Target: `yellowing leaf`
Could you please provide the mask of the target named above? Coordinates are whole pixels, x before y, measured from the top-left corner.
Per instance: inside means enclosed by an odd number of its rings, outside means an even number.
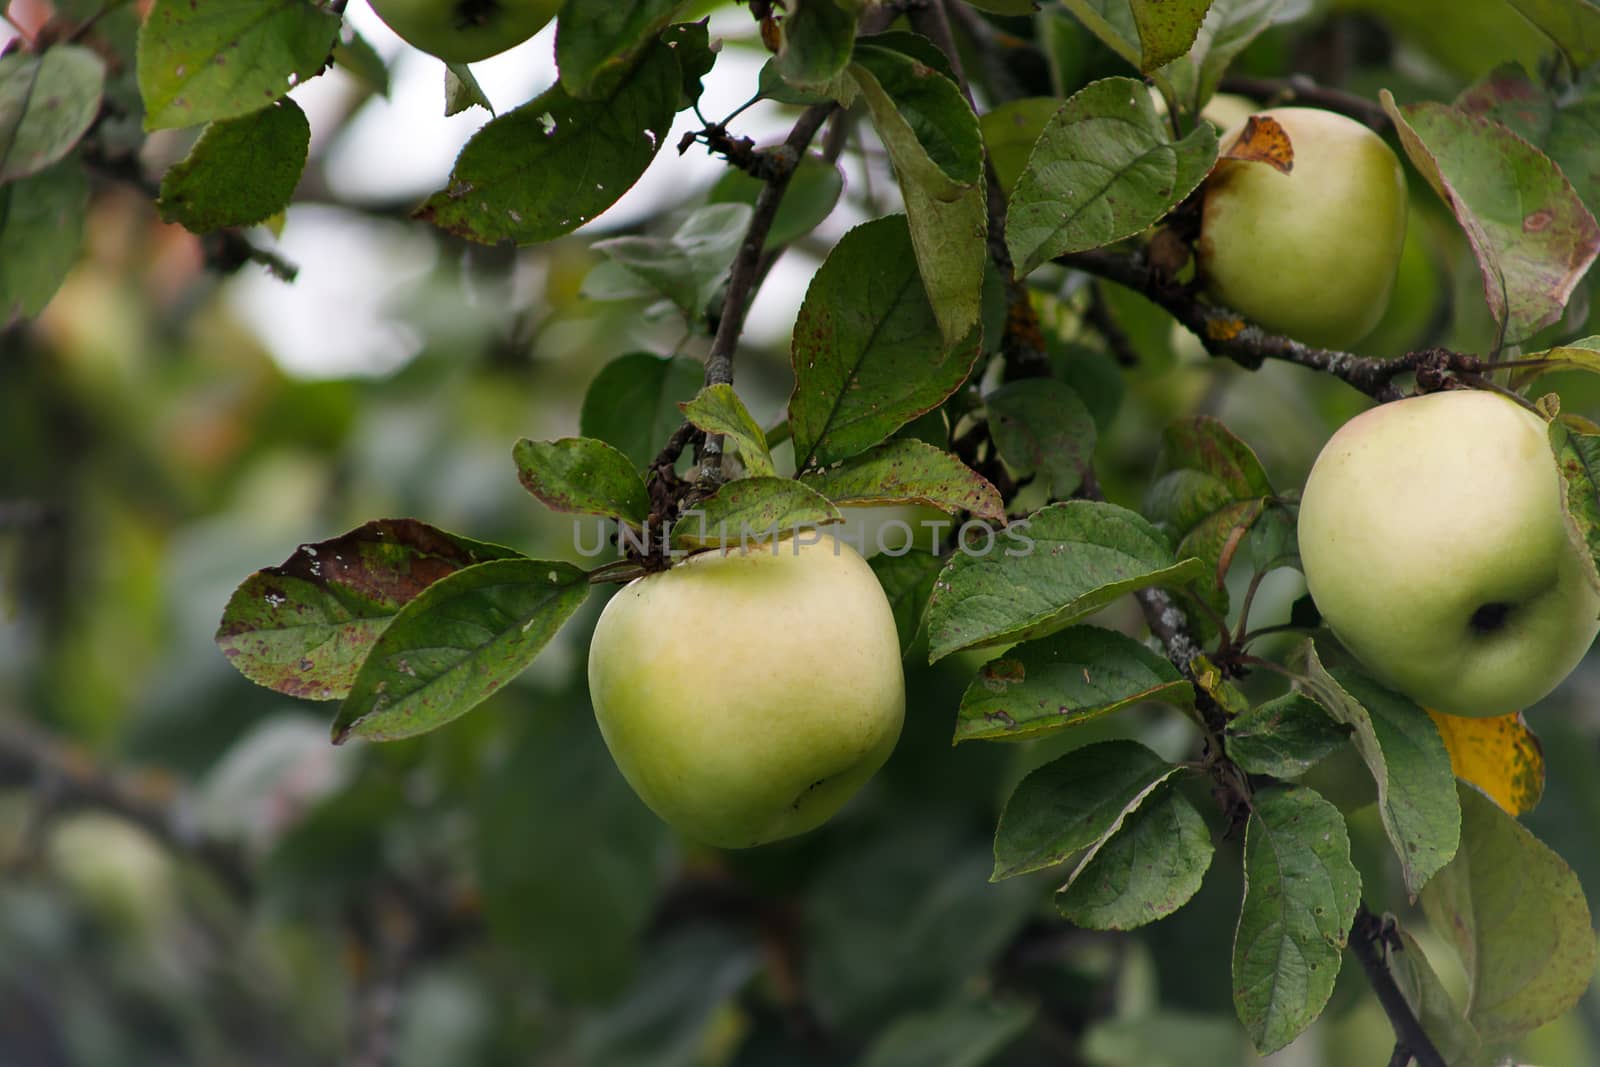
[[[1456,776],[1476,786],[1514,817],[1525,814],[1537,805],[1544,789],[1545,767],[1541,743],[1518,713],[1495,718],[1472,718],[1448,715],[1427,709],[1443,739]]]

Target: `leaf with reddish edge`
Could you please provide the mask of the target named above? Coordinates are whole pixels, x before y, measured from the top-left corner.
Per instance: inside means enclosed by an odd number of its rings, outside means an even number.
[[[1383,106],[1394,121],[1406,154],[1452,211],[1470,241],[1480,267],[1486,300],[1496,320],[1503,323],[1506,343],[1518,343],[1559,318],[1577,284],[1600,251],[1600,227],[1558,166],[1537,148],[1498,121],[1437,102],[1400,106],[1386,90],[1382,95]]]
[[[253,682],[296,698],[325,700],[345,697],[371,647],[401,608],[435,582],[466,567],[489,560],[519,557],[515,550],[456,536],[411,519],[375,520],[335,538],[299,547],[282,565],[258,571],[238,587],[226,607],[215,640],[234,667]]]

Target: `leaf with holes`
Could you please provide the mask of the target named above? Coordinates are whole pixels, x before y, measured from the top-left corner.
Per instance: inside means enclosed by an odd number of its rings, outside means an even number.
[[[527,559],[499,559],[467,567],[433,584],[401,609],[370,651],[333,723],[333,740],[339,744],[353,736],[376,741],[405,738],[434,730],[471,710],[523,670],[586,599],[591,588],[583,571],[567,564]]]
[[[342,698],[349,690],[367,654],[400,609],[433,584],[465,568],[490,560],[519,558],[513,550],[452,535],[411,519],[373,521],[335,538],[299,547],[282,565],[263,569],[242,582],[227,604],[215,640],[234,667],[249,680],[290,696],[322,700]]]
[[[958,713],[954,741],[1030,739],[1074,726],[1149,699],[1182,705],[1194,699],[1193,688],[1163,656],[1124,634],[1091,626],[1074,626],[1047,637],[1018,645],[985,665],[963,695]]]

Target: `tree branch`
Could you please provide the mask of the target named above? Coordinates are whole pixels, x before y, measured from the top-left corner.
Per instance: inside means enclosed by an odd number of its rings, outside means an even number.
[[[1381,134],[1389,131],[1394,123],[1380,104],[1363,97],[1340,90],[1321,86],[1310,78],[1300,75],[1280,79],[1230,75],[1223,78],[1219,87],[1221,91],[1248,97],[1270,107],[1290,105],[1310,106],[1342,114],[1366,125]]]
[[[707,386],[732,383],[734,354],[740,338],[756,281],[761,272],[763,246],[789,183],[809,145],[836,106],[830,102],[811,106],[803,113],[782,145],[770,150],[771,174],[757,198],[749,225],[733,262],[713,343],[707,358],[704,381]],[[707,435],[697,451],[702,480],[720,481],[721,435]]]
[[[1308,345],[1253,325],[1229,309],[1200,301],[1189,287],[1164,279],[1148,265],[1142,253],[1126,254],[1097,249],[1058,257],[1058,263],[1127,287],[1155,302],[1195,335],[1212,355],[1227,358],[1248,369],[1258,369],[1268,359],[1288,362],[1332,375],[1381,402],[1398,399],[1407,394],[1395,379],[1414,371],[1423,392],[1447,387],[1450,375],[1473,375],[1485,370],[1485,363],[1476,356],[1436,348],[1416,351],[1394,359],[1379,359]]]
[[[1384,921],[1368,909],[1364,902],[1358,907],[1349,942],[1393,1028],[1397,1039],[1393,1063],[1405,1064],[1414,1060],[1418,1067],[1449,1067],[1423,1028],[1389,971],[1382,948],[1386,943],[1386,927]]]

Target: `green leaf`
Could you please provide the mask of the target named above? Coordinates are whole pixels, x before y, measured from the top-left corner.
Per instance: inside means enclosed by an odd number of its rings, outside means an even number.
[[[1289,693],[1253,707],[1228,723],[1225,740],[1228,757],[1247,773],[1270,775],[1281,778],[1296,778],[1342,746],[1348,738],[1350,732],[1334,722],[1315,701],[1299,693]]]
[[[1487,1046],[1505,1045],[1567,1012],[1581,997],[1596,972],[1596,941],[1582,887],[1569,865],[1493,802],[1466,784],[1457,783],[1462,819],[1461,847],[1455,858],[1421,891],[1421,904],[1433,928],[1455,944],[1468,978],[1469,1000],[1468,1018]]]
[[[1274,490],[1260,462],[1251,448],[1231,432],[1221,420],[1203,415],[1179,419],[1169,424],[1163,435],[1162,470],[1190,469],[1202,471],[1221,482],[1235,501],[1274,495]]]
[[[1435,102],[1401,106],[1384,90],[1382,104],[1393,119],[1407,155],[1453,213],[1467,237],[1478,260],[1486,300],[1497,322],[1503,323],[1507,342],[1518,343],[1560,316],[1576,286],[1600,250],[1600,227],[1557,166],[1543,153],[1494,120]]]
[[[764,251],[788,245],[809,233],[832,213],[843,191],[844,179],[839,167],[815,154],[808,154],[799,161],[780,202],[763,245]],[[708,203],[743,203],[753,206],[767,183],[742,170],[729,167],[707,195]]]
[[[454,234],[478,242],[532,244],[567,233],[605,211],[635,182],[661,149],[675,113],[681,78],[673,50],[657,42],[609,97],[596,100],[575,100],[559,84],[527,104],[489,122],[465,146],[456,161],[447,187],[431,196],[414,215]]]
[[[286,95],[295,85],[319,74],[338,41],[341,16],[304,0],[230,0],[226,3],[196,3],[191,0],[155,0],[138,36],[137,78],[146,109],[145,130],[181,127],[247,115]]]
[[[1155,699],[1181,705],[1195,699],[1192,687],[1166,658],[1124,634],[1091,626],[1075,626],[1039,640],[1021,644],[986,664],[964,693],[957,717],[954,742],[981,739],[1015,740],[1030,739],[1076,725],[1143,701]]]
[[[834,0],[796,0],[782,23],[782,42],[776,57],[775,72],[789,85],[802,89],[822,89],[842,72],[850,61],[857,30],[857,3]]]
[[[1180,141],[1171,141],[1144,85],[1132,79],[1117,77],[1091,83],[1065,102],[1043,130],[1013,193],[1005,238],[1021,275],[1064,253],[1096,248],[1136,234],[1163,217],[1195,189],[1216,160],[1216,132],[1205,122]]]
[[[1055,896],[1056,909],[1074,925],[1099,930],[1128,930],[1157,921],[1184,906],[1199,889],[1214,852],[1209,830],[1199,812],[1176,788],[1168,785],[1159,788],[1125,817],[1120,826],[1099,839]]]
[[[1402,947],[1389,949],[1387,956],[1388,968],[1405,1000],[1446,1063],[1467,1065],[1480,1062],[1482,1043],[1462,1008],[1457,1005],[1436,974],[1420,944],[1405,929],[1397,929]]]
[[[728,438],[739,455],[747,472],[753,476],[776,476],[776,470],[762,430],[735,393],[731,385],[717,384],[703,388],[690,402],[679,405],[685,417],[698,428],[712,434],[721,434]]]
[[[720,38],[714,46],[709,34],[709,18],[703,18],[698,21],[670,25],[660,36],[660,42],[668,47],[677,58],[680,70],[679,87],[680,91],[676,107],[679,111],[695,106],[704,92],[703,79],[713,68],[721,47]]]
[[[1600,590],[1600,435],[1580,433],[1570,429],[1558,419],[1550,423],[1548,432],[1558,465],[1563,477],[1563,512],[1569,537],[1584,563],[1583,570],[1592,587]]]
[[[882,551],[868,560],[882,587],[891,607],[903,654],[909,651],[922,627],[925,609],[935,581],[944,561],[930,552],[912,549],[898,556]]]
[[[985,397],[991,436],[1006,466],[1019,478],[1038,475],[1052,499],[1065,499],[1077,490],[1093,461],[1097,429],[1092,415],[1072,388],[1052,378],[1037,378],[1003,385]]]
[[[1487,74],[1457,97],[1455,104],[1460,110],[1498,121],[1547,155],[1556,163],[1590,211],[1600,210],[1600,125],[1600,71],[1586,71],[1573,86],[1556,95],[1529,79],[1518,64],[1507,63]]]
[[[1273,787],[1256,792],[1245,836],[1245,892],[1235,939],[1232,965],[1235,1009],[1257,1051],[1264,1056],[1289,1044],[1321,1013],[1333,990],[1346,940],[1360,899],[1361,877],[1351,861],[1348,833],[1341,813],[1313,790],[1297,787]]]
[[[1454,777],[1448,751],[1428,714],[1411,701],[1346,668],[1330,674],[1320,662],[1309,638],[1290,658],[1291,666],[1302,673],[1305,689],[1336,721],[1354,729],[1351,740],[1375,779],[1382,822],[1400,860],[1406,886],[1414,895],[1455,855],[1460,837],[1461,815],[1454,797]]]
[[[93,51],[75,45],[56,45],[39,55],[15,52],[0,58],[0,184],[32,176],[62,160],[78,143],[99,114],[106,75],[105,64]]]
[[[1141,46],[1141,72],[1150,72],[1189,52],[1205,19],[1211,0],[1130,0],[1130,6]]]
[[[1583,70],[1600,57],[1600,9],[1586,0],[1510,0],[1511,4],[1530,22],[1545,34],[1567,56],[1575,70]]]
[[[239,585],[226,606],[215,640],[232,665],[251,681],[292,697],[323,700],[345,697],[369,651],[400,609],[438,580],[485,561],[519,557],[512,549],[462,538],[409,519],[372,521],[333,539],[300,546],[283,564],[256,572]]]
[[[903,438],[888,441],[839,465],[801,475],[801,481],[838,505],[928,504],[950,513],[966,512],[997,522],[1004,522],[1004,504],[996,488],[952,454],[918,440]]]
[[[603,441],[580,437],[547,442],[519,439],[512,453],[522,485],[548,507],[558,511],[600,515],[642,525],[650,514],[650,500],[644,483],[626,456]]]
[[[335,719],[332,732],[336,744],[355,736],[375,741],[400,739],[432,731],[466,713],[522,671],[586,599],[591,588],[583,571],[565,563],[525,559],[499,559],[470,566],[433,583],[401,609],[371,649]]]
[[[580,418],[580,434],[604,441],[625,454],[637,469],[644,470],[683,420],[679,404],[694,397],[701,387],[704,370],[698,361],[684,357],[662,358],[646,353],[631,353],[611,361],[595,376],[584,396]]]
[[[609,0],[601,3],[576,3],[565,5],[557,22],[556,59],[562,86],[570,96],[579,99],[606,98],[625,76],[640,54],[650,47],[656,37],[668,24],[682,5],[682,0]]]
[[[788,406],[798,468],[802,470],[836,462],[871,448],[908,421],[940,404],[966,380],[980,351],[975,336],[958,345],[944,345],[934,312],[920,277],[905,217],[887,216],[854,228],[837,244],[810,283],[795,324],[792,351],[795,387]]]
[[[1165,537],[1142,517],[1118,506],[1101,502],[1073,501],[1042,508],[1021,525],[1012,523],[1008,545],[981,555],[958,553],[942,572],[929,608],[930,663],[961,649],[986,647],[1044,636],[1062,629],[1137,588],[1181,584],[1197,576],[1198,561],[1174,559]]]
[[[259,223],[288,207],[305,165],[310,141],[310,125],[304,114],[294,100],[286,98],[248,116],[210,123],[184,159],[170,168],[163,178],[157,207],[163,221],[180,223],[195,234],[230,227],[245,227]]]
[[[84,226],[89,204],[89,184],[80,161],[73,156],[31,177],[0,186],[0,327],[9,328],[21,318],[36,316],[48,305],[82,251]]]
[[[494,115],[494,107],[467,63],[446,63],[444,79],[445,115],[449,117],[466,111],[475,106],[481,107],[490,114]]]
[[[970,5],[981,10],[1003,15],[1023,15],[1030,14],[1038,10],[1040,6],[1039,0],[964,0]]]
[[[1037,1010],[1032,1004],[981,1000],[943,1006],[935,1010],[900,1017],[887,1025],[866,1051],[858,1067],[982,1067],[1019,1038],[1033,1020]]]
[[[1196,114],[1214,94],[1223,76],[1235,58],[1262,32],[1272,24],[1282,4],[1282,0],[1213,0],[1186,56],[1174,61],[1165,72],[1176,88],[1183,103]]]
[[[1061,105],[1061,101],[1054,97],[1030,97],[1002,103],[979,117],[981,135],[990,161],[993,165],[1002,190],[1009,197],[1031,154],[1040,134]]]
[[[865,100],[874,125],[892,161],[906,207],[911,240],[921,277],[946,344],[960,344],[979,322],[984,271],[987,260],[987,211],[982,178],[982,145],[976,115],[954,81],[900,50],[861,44],[849,74]]]
[[[389,70],[382,56],[365,37],[346,27],[333,51],[333,59],[338,65],[373,92],[388,99],[390,87]]]
[[[1157,787],[1180,769],[1134,741],[1117,740],[1088,745],[1074,750],[1030,772],[1015,788],[1001,815],[994,839],[995,862],[991,882],[1055,866],[1114,831]]]
[[[683,512],[672,528],[671,541],[674,546],[694,548],[775,541],[789,535],[842,520],[838,510],[824,497],[793,479],[774,477],[754,477],[729,482],[720,487],[712,496]]]
[[[693,212],[671,237],[623,236],[593,242],[593,246],[672,301],[692,324],[704,318],[707,306],[721,286],[744,237],[753,210],[747,204],[733,203],[708,205]]]
[[[1105,46],[1136,69],[1142,69],[1142,51],[1139,42],[1138,28],[1133,17],[1130,0],[1062,0],[1063,5]]]
[[[1237,1024],[1224,1017],[1175,1010],[1132,1013],[1091,1023],[1084,1032],[1080,1046],[1082,1059],[1095,1067],[1192,1067],[1244,1063],[1248,1061],[1243,1037]]]

